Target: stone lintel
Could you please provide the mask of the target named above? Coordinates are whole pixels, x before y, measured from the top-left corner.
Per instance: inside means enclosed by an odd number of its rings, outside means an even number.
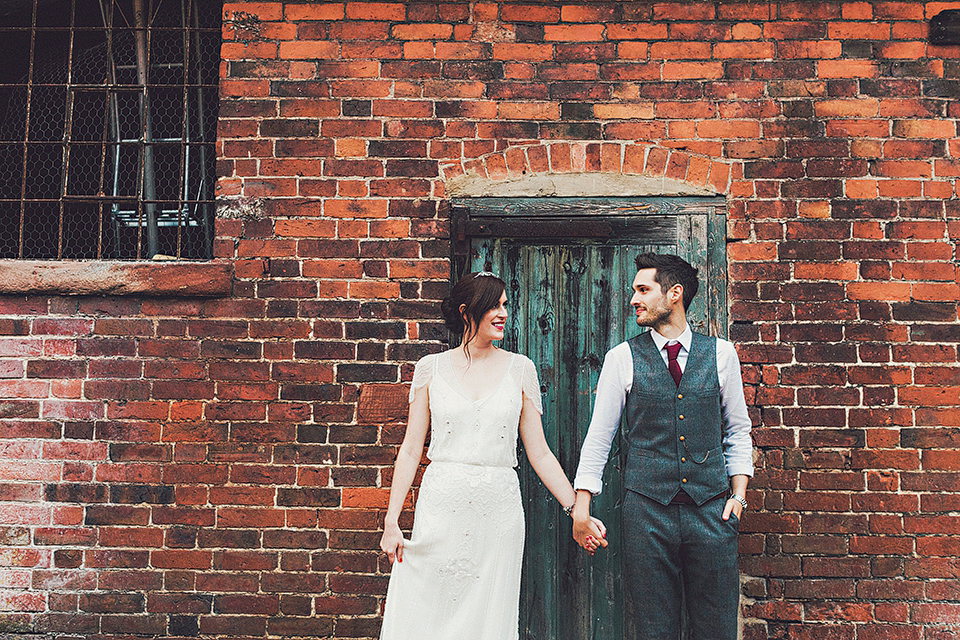
[[[718,193],[709,187],[691,184],[661,176],[589,173],[536,174],[498,181],[472,172],[447,181],[446,192],[448,197],[605,197],[616,196],[621,197],[714,196]]]
[[[106,295],[121,296],[184,296],[211,297],[228,296],[232,294],[233,264],[227,261],[193,262],[182,261],[164,262],[142,261],[133,262],[117,261],[64,261],[0,260],[0,294]]]

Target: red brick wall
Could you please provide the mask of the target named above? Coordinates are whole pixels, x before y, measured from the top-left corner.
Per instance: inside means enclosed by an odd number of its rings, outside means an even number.
[[[0,620],[6,625],[76,636],[375,637],[388,568],[375,550],[392,459],[403,428],[405,386],[417,356],[440,347],[435,305],[447,286],[447,181],[467,172],[496,180],[546,173],[609,172],[673,178],[728,197],[731,337],[737,342],[755,420],[758,470],[743,525],[744,637],[807,640],[945,639],[960,631],[960,385],[957,269],[960,48],[927,45],[928,19],[956,3],[893,2],[674,3],[230,3],[225,8],[220,119],[218,257],[232,261],[236,277],[230,298],[0,296]]]

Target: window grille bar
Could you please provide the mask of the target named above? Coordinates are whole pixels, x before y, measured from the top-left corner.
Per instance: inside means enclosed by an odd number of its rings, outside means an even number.
[[[31,111],[36,45],[36,29],[38,17],[38,6],[36,1],[32,7],[31,30],[28,65],[28,75],[26,89],[25,119],[24,128],[24,140],[22,156],[21,177],[21,195],[19,213],[18,242],[18,258],[24,258],[24,234],[26,214],[27,173],[28,161],[28,142],[30,138]]]
[[[64,234],[65,198],[68,188],[71,143],[73,99],[74,93],[68,90],[66,94],[66,102],[63,126],[64,133],[63,156],[61,168],[59,213],[57,223],[57,258],[61,259],[63,255]],[[67,75],[66,82],[67,87],[72,86],[73,72],[73,57],[75,40],[76,0],[71,0],[70,15],[70,28],[68,32],[68,46],[66,71]]]

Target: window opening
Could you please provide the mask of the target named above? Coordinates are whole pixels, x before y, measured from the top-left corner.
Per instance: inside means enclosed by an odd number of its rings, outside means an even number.
[[[212,257],[214,213],[215,153],[222,2],[206,0],[13,0],[0,7],[0,37],[6,46],[0,66],[0,258],[41,259],[101,259],[134,260],[162,255],[201,260]]]

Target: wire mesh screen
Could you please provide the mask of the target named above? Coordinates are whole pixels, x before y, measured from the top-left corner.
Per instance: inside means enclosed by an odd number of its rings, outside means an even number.
[[[0,62],[0,258],[133,260],[163,256],[198,259],[211,257],[214,216],[215,148],[222,2],[207,0],[9,0],[0,7],[0,37],[5,52]]]

